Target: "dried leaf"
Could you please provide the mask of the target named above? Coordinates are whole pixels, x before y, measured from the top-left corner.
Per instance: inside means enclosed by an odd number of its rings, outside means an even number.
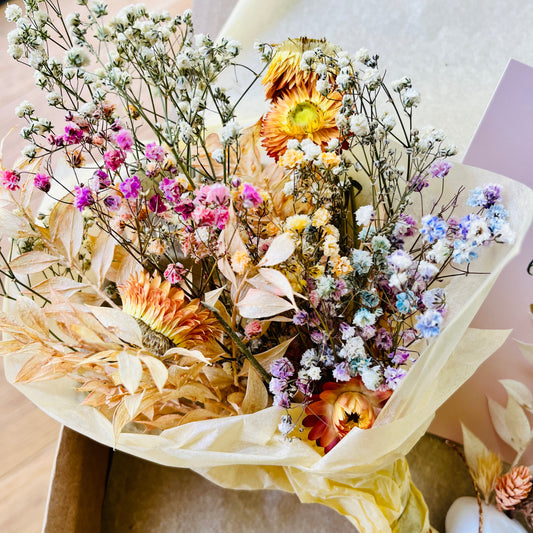
[[[34,300],[21,295],[17,297],[16,306],[16,312],[20,321],[26,326],[39,333],[47,337],[48,335],[48,330],[46,316],[42,308],[37,305]]]
[[[272,362],[284,356],[291,342],[297,337],[293,337],[289,339],[264,352],[258,354],[254,354],[255,358],[267,372],[270,372],[270,366]],[[247,360],[244,365],[242,370],[239,375],[245,375],[249,370],[249,366]]]
[[[49,220],[50,236],[53,242],[56,246],[60,244],[67,257],[70,261],[74,260],[81,246],[83,235],[83,219],[79,210],[73,205],[69,203],[72,199],[71,194],[65,198],[65,202],[58,202],[51,211]]]
[[[204,356],[200,351],[196,350],[189,350],[184,348],[176,347],[170,349],[165,353],[163,357],[169,357],[175,355],[189,357],[207,364],[211,364],[211,361]]]
[[[533,364],[533,344],[525,343],[522,342],[515,339],[515,341],[517,344],[522,354],[526,359],[526,360],[532,364]]]
[[[508,395],[514,399],[518,404],[526,409],[531,412],[533,411],[533,395],[529,389],[526,385],[518,381],[510,379],[503,380],[499,380],[506,390]]]
[[[118,363],[119,374],[121,382],[131,394],[135,393],[141,381],[143,371],[141,362],[139,358],[122,350],[118,355],[117,359]]]
[[[259,374],[255,369],[251,369],[248,374],[248,382],[245,396],[241,407],[243,414],[251,414],[266,408],[268,401],[268,393],[264,384]]]
[[[125,406],[131,419],[135,418],[138,413],[139,408],[141,404],[141,400],[143,399],[144,391],[137,394],[129,395],[125,396],[123,400]]]
[[[198,408],[200,409],[195,409],[191,411],[181,418],[181,419],[177,425],[181,426],[187,423],[198,421],[211,419],[215,418],[219,418],[220,415],[210,410],[204,409]]]
[[[281,263],[287,260],[293,253],[295,249],[295,243],[289,233],[284,233],[274,238],[262,260],[259,262],[258,266],[263,267],[273,266]]]
[[[530,440],[531,429],[528,418],[518,402],[514,398],[509,397],[505,413],[505,418],[507,426],[513,438],[512,440],[514,444],[512,446],[518,453],[522,453],[526,448]]]
[[[466,461],[472,473],[475,483],[484,495],[485,501],[489,499],[495,482],[501,473],[503,464],[500,457],[489,450],[480,439],[479,439],[461,423],[463,435],[464,450]]]
[[[160,392],[162,391],[164,386],[167,381],[168,377],[168,370],[164,363],[155,357],[149,356],[140,355],[139,358],[147,367],[154,381],[154,383]]]
[[[60,276],[56,276],[43,281],[32,287],[36,292],[45,297],[50,299],[52,293],[60,294],[69,300],[76,293],[88,287],[88,284],[80,283],[70,278]],[[29,294],[29,291],[25,291],[25,294]]]
[[[276,288],[280,292],[276,295],[287,297],[291,302],[296,309],[296,303],[294,297],[294,292],[290,283],[286,276],[280,272],[274,269],[268,268],[261,268],[259,271],[261,276],[269,283]]]
[[[217,289],[205,293],[203,301],[205,303],[210,306],[215,306],[218,301],[220,296],[225,288],[225,286],[224,286]]]
[[[123,400],[115,410],[113,414],[113,431],[115,444],[118,442],[119,436],[122,430],[132,419],[127,408]]]
[[[508,444],[518,453],[522,453],[529,440],[530,433],[529,422],[523,410],[514,399],[510,398],[508,400],[507,408],[505,408],[495,401],[488,397],[488,406],[492,422],[495,430],[502,440]]]
[[[96,276],[97,285],[100,287],[105,279],[105,276],[110,267],[114,257],[115,241],[110,235],[104,232],[101,232],[96,240],[93,252],[91,258],[91,270]]]
[[[114,309],[109,307],[87,306],[93,314],[104,327],[109,329],[117,337],[130,344],[137,346],[142,347],[142,333],[136,319],[118,309]]]
[[[2,236],[6,238],[22,238],[35,236],[35,232],[25,218],[16,215],[8,209],[1,207],[0,210],[0,227],[2,230]]]
[[[211,390],[204,385],[200,383],[189,383],[180,387],[174,392],[174,396],[178,398],[186,398],[193,401],[198,402],[204,402],[206,398],[214,400],[218,400],[218,399]]]
[[[260,318],[273,316],[295,308],[291,303],[271,293],[255,289],[250,289],[242,300],[238,303],[239,313],[244,318]]]
[[[9,263],[11,270],[18,275],[24,275],[37,273],[42,271],[54,264],[58,262],[59,258],[41,251],[31,251],[17,257]]]

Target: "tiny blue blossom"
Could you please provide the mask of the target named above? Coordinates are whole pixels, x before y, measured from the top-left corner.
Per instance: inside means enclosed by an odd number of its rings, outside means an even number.
[[[417,307],[417,303],[415,294],[411,290],[407,290],[407,291],[399,293],[397,296],[396,307],[400,313],[404,314],[408,314],[416,311]]]
[[[459,264],[469,263],[473,260],[477,258],[477,253],[474,246],[470,242],[460,240],[456,240],[454,243],[453,257],[453,261]]]
[[[373,325],[375,323],[376,317],[372,312],[365,308],[360,308],[357,312],[354,317],[352,323],[357,326],[361,328],[369,325]]]
[[[508,213],[501,204],[495,204],[486,210],[485,215],[488,225],[492,233],[497,233],[504,225],[508,217]]]
[[[436,216],[427,215],[422,218],[422,227],[420,231],[425,237],[429,243],[433,243],[436,241],[446,237],[446,233],[448,228],[447,223],[442,219]]]
[[[440,326],[443,320],[442,315],[437,311],[433,309],[430,309],[418,317],[417,321],[416,328],[424,338],[428,338],[437,336],[440,332]]]
[[[372,265],[372,256],[370,252],[364,250],[360,250],[354,249],[351,255],[351,264],[354,269],[355,273],[362,275],[368,273]]]
[[[377,235],[372,238],[372,249],[376,252],[387,253],[391,247],[390,242],[387,238],[381,235]]]

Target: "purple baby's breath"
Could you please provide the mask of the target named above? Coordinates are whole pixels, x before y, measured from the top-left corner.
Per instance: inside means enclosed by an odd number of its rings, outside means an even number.
[[[155,143],[147,143],[145,150],[145,155],[147,159],[159,162],[164,161],[165,153],[163,148]]]
[[[444,178],[449,172],[453,165],[445,161],[436,161],[431,165],[429,172],[434,176],[438,178]]]
[[[84,186],[80,187],[81,186],[76,186],[74,190],[75,196],[74,201],[74,205],[79,211],[83,211],[84,208],[94,203],[94,199],[91,191],[88,187]]]
[[[38,189],[46,193],[50,190],[51,186],[51,178],[47,174],[41,173],[39,173],[35,175],[34,180],[34,186]]]
[[[293,375],[295,370],[291,362],[287,358],[283,357],[271,363],[270,370],[271,374],[276,378],[287,379]]]
[[[118,186],[126,199],[136,199],[138,196],[141,188],[140,179],[135,175],[126,179]]]

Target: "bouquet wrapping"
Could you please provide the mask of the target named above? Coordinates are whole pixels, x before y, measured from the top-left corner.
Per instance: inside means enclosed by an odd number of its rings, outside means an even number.
[[[227,326],[231,321],[234,331],[224,328],[230,339],[222,340],[222,328],[213,325],[213,317],[200,310],[197,316],[202,329],[196,323],[189,328],[195,332],[194,342],[206,349],[205,354],[194,350],[194,344],[184,344],[182,349],[176,340],[160,352],[167,368],[165,378],[161,383],[161,362],[155,363],[152,356],[147,356],[145,349],[157,350],[140,338],[140,329],[103,289],[106,276],[120,288],[128,283],[127,276],[120,278],[128,269],[137,275],[139,267],[134,264],[120,270],[111,264],[118,262],[123,266],[125,261],[112,255],[118,243],[126,248],[134,241],[121,240],[125,225],[110,226],[116,242],[106,239],[102,230],[93,237],[97,242],[92,249],[92,262],[87,269],[75,257],[78,253],[84,226],[79,214],[85,209],[94,209],[101,204],[97,194],[102,194],[102,204],[111,210],[133,199],[133,205],[139,208],[138,189],[146,185],[135,176],[121,174],[128,165],[135,165],[125,156],[135,143],[125,127],[115,120],[112,126],[114,132],[100,142],[119,144],[120,150],[103,152],[103,161],[95,160],[100,181],[96,190],[85,186],[93,174],[94,166],[86,168],[78,161],[80,155],[67,150],[69,166],[55,167],[54,180],[70,191],[75,187],[75,194],[70,193],[58,204],[54,198],[48,223],[38,230],[49,251],[62,249],[63,258],[39,256],[46,265],[41,269],[30,266],[22,258],[24,253],[35,254],[41,252],[20,250],[23,255],[8,262],[12,282],[7,288],[2,327],[8,336],[3,345],[4,354],[16,347],[15,353],[5,358],[5,369],[8,380],[49,415],[71,428],[100,442],[151,461],[170,466],[191,468],[221,486],[238,489],[279,489],[296,493],[303,502],[318,502],[330,506],[348,518],[361,532],[412,531],[428,531],[430,527],[428,512],[422,497],[411,480],[405,456],[426,430],[439,406],[475,372],[476,368],[504,342],[509,331],[486,331],[467,329],[469,324],[504,266],[518,251],[522,240],[529,226],[533,212],[533,194],[530,189],[507,178],[457,164],[449,174],[449,167],[437,165],[433,180],[415,176],[405,185],[410,191],[419,186],[429,198],[438,198],[444,205],[453,206],[454,218],[461,217],[469,222],[467,211],[458,205],[456,191],[465,188],[482,191],[486,182],[497,183],[502,188],[506,211],[506,225],[515,235],[508,246],[483,246],[475,263],[474,271],[460,269],[461,276],[451,275],[441,279],[446,290],[446,313],[439,314],[435,333],[419,336],[416,340],[417,361],[395,381],[387,377],[388,388],[382,375],[380,384],[370,385],[369,390],[386,396],[387,402],[375,411],[376,417],[369,425],[358,424],[365,413],[360,412],[350,430],[338,435],[335,441],[321,443],[320,436],[313,438],[312,433],[297,424],[288,431],[280,432],[280,419],[302,422],[304,408],[297,401],[302,399],[294,389],[291,403],[280,399],[280,394],[271,385],[275,406],[269,406],[266,389],[259,376],[269,370],[268,365],[284,355],[290,342],[286,337],[279,339],[279,344],[266,352],[258,372],[251,368],[253,358],[246,361],[236,359],[237,347],[243,354],[247,351],[239,327],[246,331],[251,319],[272,317],[275,313],[256,314],[265,302],[250,302],[252,293],[269,298],[274,294],[279,307],[278,316],[268,319],[267,329],[275,319],[282,324],[292,321],[283,313],[297,309],[294,298],[302,296],[293,288],[298,285],[298,280],[291,279],[287,270],[280,279],[280,270],[261,268],[270,272],[270,285],[263,280],[252,288],[247,286],[249,298],[239,294],[247,279],[236,260],[243,246],[226,228],[235,229],[235,214],[227,209],[227,218],[218,224],[217,243],[221,245],[223,251],[217,250],[218,268],[225,281],[217,288],[199,295],[199,301],[191,299],[190,306],[204,307],[214,313],[219,320]],[[343,126],[338,120],[334,135],[341,135],[341,145],[329,144],[321,139],[292,131],[298,142],[287,143],[280,148],[277,137],[268,141],[271,130],[264,126],[260,134],[268,140],[263,142],[269,157],[259,153],[256,144],[257,129],[252,126],[257,117],[247,121],[251,109],[264,110],[266,103],[252,99],[245,104],[245,118],[236,115],[240,122],[251,125],[246,132],[248,145],[243,141],[243,159],[236,167],[241,175],[230,183],[234,189],[233,202],[250,200],[251,204],[242,208],[244,212],[268,201],[257,194],[266,176],[272,176],[272,157],[284,168],[299,168],[294,175],[303,175],[302,157],[308,157],[309,143],[305,144],[306,139],[312,138],[317,144],[311,143],[311,150],[319,150],[307,164],[320,168],[330,178],[328,163],[318,163],[319,158],[329,161],[324,154],[329,153],[343,173],[337,151],[357,137],[363,139],[359,147],[355,144],[351,153],[353,159],[363,158],[369,137],[378,134],[379,126],[373,123],[369,126],[351,117],[350,126]],[[199,400],[198,388],[193,393],[186,394],[187,422],[181,420],[174,425],[163,420],[166,415],[177,416],[163,410],[151,419],[143,410],[143,420],[136,419],[148,399],[144,392],[136,393],[145,375],[138,375],[142,364],[132,361],[131,355],[122,355],[134,345],[155,383],[151,393],[157,396],[156,387],[161,394],[173,362],[168,357],[173,354],[177,362],[176,372],[193,369],[197,363],[208,366],[218,360],[213,354],[213,343],[205,342],[214,340],[215,331],[219,344],[230,356],[233,349],[233,384],[226,387],[242,388],[228,395],[224,409],[234,416],[222,416],[214,408],[223,404],[221,398],[210,398],[203,388],[203,400]],[[36,231],[33,222],[26,226],[16,218],[17,208],[29,214],[31,196],[30,187],[31,179],[37,189],[50,191],[49,183],[43,183],[47,175],[40,173],[39,167],[31,167],[31,162],[37,158],[37,153],[31,149],[24,152],[30,163],[24,162],[15,171],[3,170],[2,215],[6,230],[3,234],[14,239],[23,237]],[[29,342],[27,349],[20,345],[20,334],[35,341],[37,332],[45,334],[52,319],[63,328],[56,329],[50,325],[50,334],[70,336],[88,353],[86,362],[81,360],[77,350],[65,354],[65,358],[57,357],[60,350],[49,339],[46,345],[57,351],[44,367],[60,358],[52,373],[43,372],[30,362],[40,360],[35,345]],[[305,222],[306,215],[295,214],[294,224],[300,222],[304,225],[290,233],[285,221],[280,223],[285,232],[276,229],[274,240],[265,240],[265,254],[249,268],[278,266],[289,258],[294,250],[294,244],[289,245],[289,252],[275,248],[282,242],[304,240],[304,231],[311,233],[309,222]],[[49,280],[38,276],[49,264],[67,264],[69,272],[76,272],[79,280],[70,286],[54,285],[45,294],[51,310],[46,312],[47,306],[40,307],[27,296],[19,297],[16,290],[27,286],[21,274],[28,276],[30,289],[40,287]],[[142,221],[164,214],[169,204],[177,210],[181,205],[172,205],[173,201],[162,186],[167,182],[154,180],[150,173],[155,171],[159,157],[163,160],[163,148],[145,138],[145,152],[148,163],[141,169],[166,195],[164,200],[156,194],[150,198],[150,202],[135,214]],[[376,183],[372,171],[364,172],[360,165],[347,161],[345,183],[357,184],[357,196],[348,203],[352,211],[375,204]],[[234,121],[233,110],[228,116],[223,116],[222,143],[210,148],[202,144],[207,159],[230,164],[232,147],[240,135]],[[110,364],[102,367],[119,392],[119,404],[109,389],[99,389],[94,380],[86,379],[80,387],[80,379],[75,379],[77,368],[88,364],[88,359],[97,367],[104,360]],[[92,123],[87,119],[87,125],[81,121],[65,130],[65,135],[53,137],[52,143],[61,148],[85,143],[85,131]],[[371,94],[383,82],[374,71],[374,59],[362,52],[358,58],[366,64],[364,90]],[[403,79],[398,88],[407,117],[411,118],[411,108],[417,104],[418,97],[409,80]],[[120,93],[121,88],[127,93],[128,84],[118,66],[113,66],[108,73],[99,74]],[[385,217],[378,207],[374,205],[375,210],[367,223],[361,223],[367,233],[353,241],[354,246],[364,247],[371,224],[378,226]],[[179,123],[179,157],[190,156],[191,139],[196,135]],[[298,128],[312,113],[313,97],[301,104],[296,104],[293,117]],[[344,265],[348,276],[352,267],[340,258],[325,254],[320,267],[326,269]],[[235,306],[231,317],[218,306],[220,295],[225,291],[230,293]],[[186,283],[184,273],[165,270],[167,297],[170,284]],[[411,335],[415,335],[414,321],[419,310],[400,311],[400,296],[398,302],[398,313],[413,316],[405,320]],[[424,210],[416,205],[403,206],[410,218],[424,220]],[[499,233],[480,225],[483,235],[481,242],[498,241]],[[409,168],[411,152],[408,148],[394,163],[399,169],[404,165]],[[76,317],[69,332],[59,317],[59,313],[66,313]],[[341,369],[347,368],[341,360],[332,374],[339,382],[348,381],[353,375],[341,378]],[[110,330],[113,337],[106,352],[101,347],[104,334],[102,328]],[[81,23],[71,21],[73,35],[84,43],[85,36],[76,28],[84,27]],[[207,38],[201,37],[198,55],[215,45]],[[78,50],[78,56],[67,55],[75,68],[83,68],[84,62]],[[86,400],[89,389],[93,399],[103,390],[104,401],[92,405]],[[329,94],[327,73],[317,83],[324,93]],[[284,159],[286,150],[299,160],[293,164]],[[200,128],[202,141],[207,141],[205,125],[192,124]],[[459,258],[457,262],[470,262],[470,258],[462,260],[460,244],[455,245]],[[139,108],[130,103],[130,118],[139,112]],[[222,104],[227,101],[215,91],[214,101]],[[375,333],[361,327],[361,335],[368,335],[368,341]],[[232,42],[225,41],[223,50],[231,54]],[[265,331],[261,329],[252,335],[244,337],[248,342]],[[114,351],[120,339],[124,348],[117,356]],[[103,119],[92,110],[89,114],[97,123]],[[147,56],[147,64],[152,65],[149,51],[144,48],[140,51]],[[324,44],[319,44],[317,58],[324,56]],[[442,140],[437,132],[433,136],[430,146]],[[393,263],[402,253],[393,258],[389,258],[390,268],[384,263],[390,274]],[[191,409],[192,397],[201,406],[200,410]],[[20,43],[14,42],[12,53],[18,55]],[[338,407],[340,395],[332,400],[333,410]],[[20,115],[32,117],[33,112],[22,109]],[[21,188],[21,200],[15,200],[13,194]],[[93,136],[90,144],[91,148],[100,146]],[[122,31],[119,22],[111,29],[118,33]],[[426,234],[432,222],[429,218],[424,224]],[[414,298],[412,291],[405,290],[405,298]],[[340,51],[334,49],[333,56],[345,58]],[[303,400],[309,406],[311,395],[310,391]],[[338,86],[343,71],[336,71]],[[336,390],[322,383],[323,391]],[[224,186],[230,189],[224,169]],[[138,18],[149,17],[143,12],[138,10]],[[179,226],[184,235],[193,231]],[[444,148],[440,155],[448,155],[452,151]],[[350,131],[344,139],[341,134],[344,128]],[[293,193],[284,189],[285,197],[290,198]],[[281,297],[279,292],[272,291],[272,285],[282,290]],[[194,267],[190,267],[191,280],[195,277]],[[91,299],[86,295],[91,292],[91,287],[96,289]],[[190,198],[185,191],[179,201]],[[116,58],[112,58],[112,65],[121,65]],[[202,156],[197,154],[196,162],[202,164]],[[405,272],[398,266],[397,278]],[[314,379],[303,372],[306,376],[305,384]],[[151,133],[159,133],[163,130],[158,126]],[[196,192],[196,202],[200,202],[201,193]],[[240,374],[235,373],[237,361],[240,366]],[[272,259],[275,251],[281,257],[276,260]],[[99,90],[98,81],[91,80],[88,84],[95,84]],[[214,125],[208,128],[216,133],[218,127]],[[146,429],[155,431],[143,432],[138,421]],[[166,19],[157,19],[156,24],[165,23]],[[386,135],[387,129],[382,127],[380,135]],[[114,183],[105,181],[113,174]],[[98,308],[94,305],[105,302],[106,306]],[[462,223],[465,234],[471,230]],[[243,320],[240,327],[238,323],[239,312]],[[396,281],[398,288],[407,281]],[[446,319],[439,331],[439,326],[445,314]],[[49,98],[59,105],[57,96]],[[180,245],[185,249],[186,235]],[[102,41],[108,38],[102,29]],[[231,263],[225,258],[225,254],[231,255]],[[187,111],[191,108],[192,101],[188,100]],[[28,181],[23,180],[24,173],[29,175]],[[185,107],[177,105],[177,109],[182,112]],[[369,366],[360,369],[361,376]],[[26,328],[23,332],[17,324],[21,324]],[[339,102],[330,95],[330,102]],[[158,283],[151,281],[145,287],[151,283],[154,288]],[[105,116],[106,104],[101,105]],[[182,58],[184,64],[192,59]],[[482,206],[474,201],[469,205]],[[192,218],[201,226],[193,213]],[[38,58],[34,62],[41,68]],[[51,382],[49,377],[59,377]],[[170,113],[166,120],[173,120]],[[148,263],[139,261],[142,267]],[[117,192],[108,195],[108,190]],[[104,252],[107,246],[112,251]],[[346,324],[345,329],[354,329]],[[138,424],[127,424],[132,420]],[[353,330],[347,337],[354,336]],[[400,288],[393,293],[400,294]],[[205,385],[205,379],[198,387]]]

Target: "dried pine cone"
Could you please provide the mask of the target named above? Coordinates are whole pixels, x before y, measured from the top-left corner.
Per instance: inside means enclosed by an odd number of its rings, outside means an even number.
[[[516,505],[526,499],[532,488],[532,477],[529,468],[525,466],[518,466],[513,468],[510,472],[497,479],[495,486],[495,491],[498,510],[510,510],[514,509]]]

